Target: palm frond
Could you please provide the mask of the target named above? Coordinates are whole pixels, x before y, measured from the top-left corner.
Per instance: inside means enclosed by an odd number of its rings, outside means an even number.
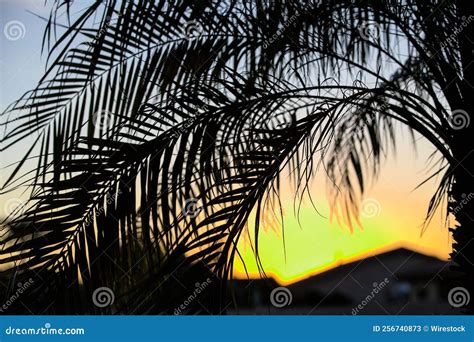
[[[232,275],[233,259],[240,256],[236,244],[254,212],[257,236],[268,196],[278,199],[281,171],[293,164],[295,187],[304,190],[317,167],[325,166],[333,196],[333,208],[341,207],[346,223],[351,227],[369,180],[375,178],[387,149],[395,145],[394,122],[401,122],[431,142],[448,162],[453,161],[448,108],[457,102],[462,61],[447,30],[458,15],[454,1],[404,1],[394,6],[376,1],[228,1],[222,9],[212,1],[96,1],[63,26],[54,12],[62,8],[69,11],[70,0],[56,0],[44,36],[51,63],[40,84],[5,111],[6,123],[5,148],[12,148],[34,132],[38,137],[4,183],[5,190],[28,184],[32,189],[30,206],[22,215],[12,218],[2,233],[0,259],[12,279],[36,277],[41,284],[29,294],[40,303],[55,303],[50,311],[101,312],[88,299],[93,290],[103,285],[115,289],[117,302],[111,311],[170,312],[182,298],[182,292],[167,298],[162,294],[174,286],[169,276],[178,269],[186,274],[196,274],[203,264],[216,279],[215,284],[224,292],[222,281]],[[447,173],[427,212],[431,216],[453,179]],[[33,178],[22,179],[29,158],[38,154]],[[367,36],[367,24],[374,24],[378,34]],[[254,246],[257,261],[259,257],[258,245]],[[448,43],[437,50],[439,41]],[[54,39],[56,30],[64,31]],[[314,163],[317,155],[323,162]]]

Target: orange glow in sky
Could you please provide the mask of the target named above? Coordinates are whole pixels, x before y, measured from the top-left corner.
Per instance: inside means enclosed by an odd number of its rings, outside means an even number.
[[[259,252],[266,275],[272,277],[283,285],[291,283],[340,265],[394,248],[404,247],[446,260],[451,252],[451,238],[440,210],[422,234],[422,228],[429,201],[437,185],[436,180],[414,191],[417,185],[427,177],[425,166],[426,157],[431,151],[430,146],[425,143],[420,144],[417,152],[402,138],[396,156],[388,158],[382,169],[378,180],[366,195],[367,213],[361,215],[362,228],[355,227],[352,233],[348,227],[339,226],[336,220],[329,221],[330,211],[325,198],[324,181],[317,179],[312,187],[312,197],[316,199],[317,208],[325,217],[318,214],[308,200],[303,202],[298,220],[294,210],[293,201],[294,193],[287,184],[282,196],[284,215],[284,233],[280,223],[269,225],[263,224],[259,238]],[[259,276],[252,246],[254,231],[251,224],[246,238],[241,238],[238,245],[250,279]],[[247,277],[243,263],[239,260],[234,260],[234,276],[240,278]]]

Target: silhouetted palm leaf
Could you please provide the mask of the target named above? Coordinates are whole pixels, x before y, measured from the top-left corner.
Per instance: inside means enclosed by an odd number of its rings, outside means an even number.
[[[6,189],[26,184],[32,185],[31,205],[23,215],[12,218],[1,242],[2,264],[11,266],[7,272],[10,277],[40,277],[42,286],[34,287],[31,295],[40,303],[56,302],[50,311],[60,311],[60,302],[72,312],[97,312],[90,301],[81,301],[100,285],[114,288],[118,300],[113,310],[148,312],[170,311],[175,303],[165,298],[170,274],[183,267],[192,271],[200,262],[221,280],[232,275],[232,261],[239,256],[235,245],[254,212],[256,236],[269,194],[274,200],[278,196],[280,172],[290,164],[296,169],[293,178],[298,189],[307,190],[308,181],[321,166],[325,167],[333,194],[333,207],[341,212],[346,224],[351,226],[368,181],[376,176],[382,158],[395,143],[394,122],[401,122],[431,142],[440,152],[442,163],[455,164],[450,113],[468,93],[462,82],[465,59],[455,40],[448,39],[453,21],[459,20],[459,3],[452,1],[403,1],[397,4],[374,1],[186,1],[96,1],[61,28],[53,11],[45,35],[51,63],[41,83],[6,111],[8,127],[3,141],[9,149],[34,132],[40,135],[5,183]],[[432,215],[452,185],[452,167],[448,167],[427,214]],[[24,162],[37,152],[37,169],[27,181],[19,177],[28,165]],[[54,7],[69,9],[69,1],[56,0]],[[364,31],[369,23],[375,25],[378,34],[371,35]],[[187,213],[189,204],[200,209],[194,214]],[[56,29],[65,31],[55,40],[51,36]]]

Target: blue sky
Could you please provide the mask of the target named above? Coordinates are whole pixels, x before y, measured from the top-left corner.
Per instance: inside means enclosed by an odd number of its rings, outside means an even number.
[[[40,58],[42,32],[44,28],[45,22],[33,14],[27,11],[33,12],[39,15],[46,16],[48,12],[47,8],[42,5],[44,1],[40,0],[1,0],[1,25],[2,29],[1,42],[0,70],[2,78],[2,83],[8,86],[1,86],[1,95],[0,102],[2,110],[18,97],[18,95],[23,93],[31,87],[33,82],[39,79],[44,68],[44,64],[45,58]],[[6,32],[10,26],[12,30],[16,27],[16,31],[14,31],[13,38],[8,39]],[[43,63],[38,62],[43,59]]]

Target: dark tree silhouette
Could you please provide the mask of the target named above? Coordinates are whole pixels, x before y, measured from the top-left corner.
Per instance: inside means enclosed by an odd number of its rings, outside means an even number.
[[[133,313],[168,312],[189,295],[189,290],[178,291],[171,281],[177,269],[199,283],[213,276],[214,293],[220,293],[209,307],[218,314],[224,304],[225,286],[216,279],[227,279],[232,272],[233,259],[240,257],[235,245],[254,212],[257,236],[263,210],[278,208],[279,177],[284,167],[292,166],[295,191],[306,192],[308,182],[318,168],[325,168],[335,207],[351,227],[368,180],[376,178],[381,160],[396,144],[394,124],[400,122],[411,132],[419,134],[436,147],[432,177],[440,175],[440,185],[428,206],[428,221],[440,204],[456,217],[452,258],[464,275],[463,286],[474,294],[473,202],[468,195],[474,193],[473,126],[468,124],[474,107],[473,27],[474,13],[468,0],[404,0],[399,2],[359,0],[283,1],[133,1],[99,0],[72,16],[70,0],[55,0],[45,33],[44,45],[48,52],[48,68],[39,85],[5,110],[3,147],[14,148],[34,132],[36,139],[3,185],[5,190],[27,185],[31,187],[31,200],[22,214],[12,216],[2,235],[0,254],[5,276],[14,281],[32,278],[36,283],[28,293],[32,312],[124,312]],[[114,290],[115,305],[102,309],[93,305],[90,298],[95,289],[106,286]],[[58,23],[60,12],[67,12],[68,23]],[[254,249],[258,261],[258,243]]]

